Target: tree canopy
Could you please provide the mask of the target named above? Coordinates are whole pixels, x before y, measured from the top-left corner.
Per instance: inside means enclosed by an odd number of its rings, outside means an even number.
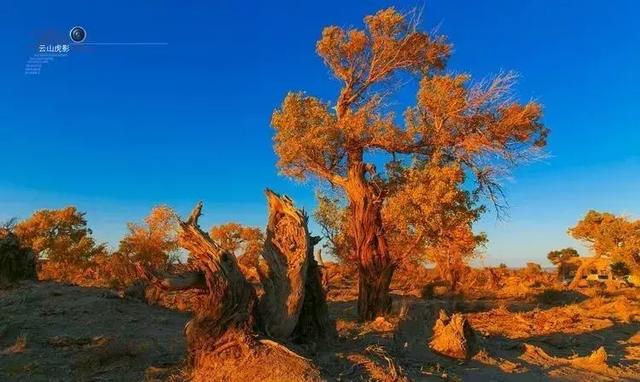
[[[174,260],[177,254],[178,247],[177,240],[177,218],[174,211],[170,207],[164,206],[155,206],[145,220],[145,225],[133,223],[128,223],[128,232],[120,242],[118,252],[135,262],[139,262],[157,269],[165,268],[168,264]]]
[[[535,102],[519,103],[511,93],[516,77],[513,73],[501,74],[490,80],[472,83],[469,74],[450,74],[444,70],[452,49],[446,37],[419,31],[416,12],[404,15],[390,7],[364,19],[365,29],[346,29],[335,26],[325,27],[315,49],[341,86],[334,101],[326,101],[302,92],[290,92],[272,116],[272,125],[275,129],[274,148],[279,158],[278,167],[283,174],[302,181],[314,178],[323,180],[343,192],[347,200],[346,223],[351,256],[359,261],[360,283],[358,308],[361,318],[371,318],[390,309],[388,287],[398,260],[404,258],[395,248],[420,246],[433,230],[432,226],[441,227],[468,243],[455,251],[468,252],[485,239],[470,232],[470,227],[481,211],[472,205],[485,195],[500,212],[504,206],[499,180],[511,166],[536,157],[545,144],[548,132],[541,122],[542,106]],[[411,80],[418,81],[415,105],[403,105],[403,118],[396,118],[399,109],[392,97],[400,86]],[[427,217],[413,216],[412,206],[403,203],[413,198],[430,201],[425,208],[443,211],[448,217],[438,220],[436,212]],[[438,197],[432,183],[442,182],[449,185],[448,192],[454,200],[444,202],[445,208],[429,198]],[[440,245],[439,253],[453,250]],[[396,235],[387,235],[387,230],[395,231]]]
[[[591,210],[574,226],[568,230],[569,234],[573,237],[584,242],[592,248],[597,256],[610,256],[615,262],[620,261],[625,263],[628,267],[637,272],[640,271],[640,220],[635,220],[622,216],[617,216],[611,213]]]
[[[278,166],[284,174],[302,180],[315,176],[342,187],[348,177],[349,160],[360,159],[365,152],[384,152],[421,158],[436,158],[446,162],[455,162],[474,174],[479,186],[493,197],[498,197],[496,176],[500,175],[499,163],[512,164],[535,155],[535,149],[545,145],[547,131],[540,122],[541,106],[535,102],[521,104],[513,100],[510,91],[516,78],[512,73],[502,74],[492,80],[471,84],[469,75],[442,73],[452,48],[443,36],[434,36],[417,30],[413,21],[391,8],[365,18],[366,30],[347,30],[337,27],[326,27],[317,45],[317,52],[343,86],[335,103],[327,102],[301,92],[288,94],[280,108],[274,112],[272,123],[276,130],[275,149],[279,157]],[[420,80],[416,104],[405,109],[404,125],[398,125],[394,113],[384,101],[392,94],[402,72],[417,75]],[[381,176],[370,162],[368,170],[371,177]],[[396,158],[393,164],[407,166],[407,162]]]
[[[232,222],[214,226],[210,229],[210,236],[215,243],[222,249],[230,253],[240,257],[241,264],[248,266],[256,266],[258,258],[262,250],[264,241],[264,234],[259,228],[246,226],[238,223]]]
[[[578,252],[574,248],[568,247],[558,250],[554,250],[549,252],[547,256],[550,262],[554,265],[558,265],[563,263],[567,261],[572,258],[579,256]]]
[[[97,244],[92,236],[92,231],[88,228],[84,213],[71,206],[60,209],[45,209],[36,211],[31,217],[16,224],[14,230],[15,235],[19,238],[22,244],[30,247],[37,254],[51,261],[67,265],[83,265],[96,255],[106,253],[106,248],[104,244]]]

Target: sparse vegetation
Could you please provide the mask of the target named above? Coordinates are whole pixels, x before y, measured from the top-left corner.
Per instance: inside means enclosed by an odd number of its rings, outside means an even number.
[[[445,36],[420,31],[417,10],[404,15],[390,7],[364,18],[364,28],[326,27],[315,49],[338,82],[337,95],[331,103],[302,92],[290,92],[273,114],[274,146],[281,174],[300,181],[321,180],[314,217],[323,237],[311,233],[307,214],[288,197],[267,189],[268,216],[264,230],[231,221],[204,230],[199,224],[204,203],[198,202],[187,218],[180,218],[169,205],[154,206],[142,223],[130,223],[115,250],[95,240],[84,212],[72,207],[38,210],[22,221],[12,220],[0,228],[0,380],[159,381],[379,381],[384,382],[490,380],[523,381],[535,380],[640,381],[640,220],[591,210],[567,233],[591,247],[594,257],[583,257],[572,247],[550,251],[546,258],[559,269],[556,275],[533,261],[522,267],[474,266],[490,238],[473,227],[491,207],[501,217],[506,205],[499,180],[514,167],[543,155],[548,132],[542,121],[542,105],[534,101],[522,103],[511,92],[517,76],[508,72],[474,85],[470,76],[445,71],[453,49]],[[415,104],[406,105],[401,119],[388,104],[403,84],[415,83]],[[322,261],[321,242],[332,261]]]
[[[177,252],[178,248],[177,239],[177,230],[178,228],[177,219],[173,210],[166,206],[157,206],[152,209],[149,215],[145,219],[145,225],[140,225],[133,223],[128,224],[128,232],[120,242],[117,253],[132,262],[139,262],[156,270],[166,270],[177,258]]]

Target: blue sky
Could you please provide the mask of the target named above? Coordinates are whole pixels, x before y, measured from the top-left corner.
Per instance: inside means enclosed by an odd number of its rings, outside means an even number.
[[[344,1],[247,3],[234,1],[200,2],[152,1],[72,1],[56,2],[8,0],[0,8],[3,56],[0,62],[0,137],[4,163],[0,175],[0,218],[26,217],[37,208],[58,208],[72,203],[85,211],[97,238],[115,244],[126,229],[125,222],[140,220],[155,204],[169,204],[184,214],[200,198],[205,202],[204,226],[231,220],[263,226],[267,215],[262,191],[266,186],[288,194],[309,211],[314,205],[314,184],[298,184],[277,174],[269,117],[289,90],[303,90],[331,101],[338,87],[313,49],[324,25],[360,26],[364,16],[391,5],[401,10],[424,5],[423,27],[440,29],[456,47],[449,70],[469,73],[478,80],[504,70],[515,70],[522,76],[516,91],[523,101],[535,99],[544,104],[546,125],[551,129],[547,160],[518,169],[504,184],[511,207],[509,219],[501,223],[489,212],[476,227],[489,235],[485,263],[505,262],[514,267],[530,260],[544,263],[548,250],[576,244],[565,232],[590,208],[640,217],[640,131],[637,114],[640,109],[640,31],[635,27],[640,3],[633,1],[489,1],[477,2],[442,0],[423,2]],[[62,43],[72,25],[84,25],[90,42],[167,42],[167,46],[94,46],[71,50],[71,55],[46,65],[39,76],[24,76],[24,65],[39,43]],[[401,102],[411,102],[410,94],[400,94]]]

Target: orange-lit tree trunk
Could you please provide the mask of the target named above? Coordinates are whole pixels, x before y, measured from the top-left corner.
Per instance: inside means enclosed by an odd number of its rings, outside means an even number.
[[[349,229],[353,242],[354,257],[358,259],[359,275],[358,313],[360,320],[371,320],[378,316],[388,314],[391,308],[391,298],[389,292],[389,287],[395,267],[389,255],[388,248],[384,235],[381,213],[383,197],[382,192],[376,189],[374,185],[366,180],[366,166],[363,162],[359,161],[351,164],[347,183],[345,189],[349,202]]]
[[[322,340],[334,334],[333,324],[329,318],[320,270],[313,256],[313,248],[320,239],[309,234],[307,225],[308,217],[303,211],[296,208],[290,198],[267,190],[266,194],[269,205],[269,216],[266,238],[262,252],[263,268],[258,269],[264,293],[258,299],[255,290],[242,273],[235,256],[222,248],[205,232],[198,225],[202,204],[198,204],[187,221],[179,220],[179,244],[189,251],[194,267],[193,271],[167,277],[160,277],[137,262],[137,270],[141,277],[161,289],[171,291],[191,289],[203,290],[203,302],[194,307],[194,317],[187,326],[186,332],[191,363],[196,369],[211,360],[219,349],[224,349],[231,344],[238,344],[248,348],[259,346],[255,341],[254,329],[275,339],[283,341],[295,340],[305,342]]]
[[[393,157],[393,162],[382,156],[376,156],[376,162],[418,172],[427,171],[419,164],[429,162],[439,165],[456,163],[463,167],[464,174],[472,175],[474,194],[480,192],[496,203],[500,201],[500,187],[495,176],[517,163],[534,158],[545,144],[548,131],[541,122],[541,106],[534,102],[522,104],[512,101],[511,87],[515,78],[512,74],[500,75],[488,84],[470,84],[469,76],[442,73],[452,48],[445,37],[422,32],[417,27],[415,13],[408,17],[390,8],[366,17],[362,29],[331,26],[324,29],[315,49],[341,85],[335,104],[300,92],[288,94],[279,109],[274,110],[272,124],[275,129],[274,148],[279,157],[278,166],[283,174],[299,180],[316,177],[345,192],[352,215],[348,224],[360,270],[360,291],[359,302],[360,318],[367,319],[388,311],[390,304],[388,288],[394,268],[387,249],[380,214],[385,194],[385,180],[378,178],[375,169],[364,164],[364,156],[384,153]],[[399,124],[389,104],[389,96],[395,93],[405,75],[421,76],[415,104],[405,110],[405,124]],[[435,152],[446,152],[446,161],[439,163],[431,156]]]

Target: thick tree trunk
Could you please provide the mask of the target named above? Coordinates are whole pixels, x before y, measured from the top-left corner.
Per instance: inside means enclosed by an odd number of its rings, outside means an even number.
[[[349,225],[355,258],[359,260],[359,283],[358,312],[360,320],[371,320],[378,316],[384,315],[390,312],[391,306],[391,298],[389,292],[389,288],[395,267],[389,255],[388,248],[384,235],[381,212],[383,197],[382,192],[366,181],[366,165],[361,162],[350,165],[349,180],[345,188],[349,201],[350,220]]]

